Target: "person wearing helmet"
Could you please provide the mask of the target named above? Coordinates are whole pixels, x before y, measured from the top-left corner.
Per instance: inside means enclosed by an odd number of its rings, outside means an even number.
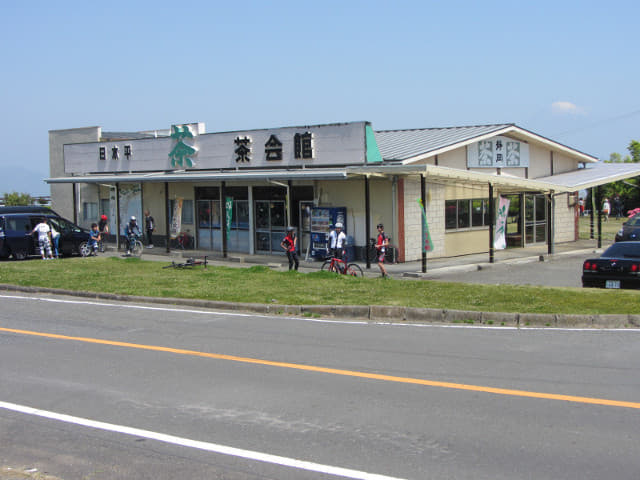
[[[125,228],[125,235],[127,238],[127,255],[131,255],[131,246],[134,241],[141,236],[141,233],[137,223],[137,220],[135,216],[131,216],[129,221]]]
[[[109,228],[107,215],[103,214],[100,219],[98,223],[98,229],[100,233],[101,241],[99,244],[99,248],[100,252],[104,252],[104,242],[106,238],[105,235],[109,234]]]
[[[280,245],[286,252],[289,262],[289,270],[295,267],[296,272],[299,266],[299,261],[297,253],[297,238],[295,234],[295,228],[291,226],[287,228],[287,233]]]
[[[384,266],[385,255],[386,253],[386,248],[389,244],[389,240],[384,231],[384,227],[382,223],[377,224],[378,235],[377,238],[376,247],[378,260],[378,264],[383,278],[388,278],[388,274]]]
[[[330,234],[331,248],[331,254],[335,257],[341,259],[344,257],[344,249],[346,245],[346,235],[343,230],[343,225],[340,221],[335,224],[335,229],[332,233],[334,234],[332,239]]]

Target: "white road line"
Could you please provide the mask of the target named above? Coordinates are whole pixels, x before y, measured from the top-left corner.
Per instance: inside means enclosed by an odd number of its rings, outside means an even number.
[[[140,437],[190,448],[262,462],[293,468],[328,474],[345,478],[364,480],[404,480],[398,478],[328,465],[319,464],[302,460],[274,455],[206,442],[130,427],[107,423],[38,409],[31,407],[0,401],[0,408],[16,412],[96,429]]]
[[[30,300],[36,300],[45,302],[100,306],[109,307],[182,313],[235,317],[274,318],[304,322],[337,324],[379,326],[409,327],[416,328],[438,328],[461,329],[504,330],[533,331],[551,331],[584,332],[601,333],[606,332],[629,333],[640,333],[640,328],[588,328],[536,327],[526,326],[518,327],[514,326],[482,325],[421,324],[417,323],[375,322],[352,320],[325,319],[309,318],[251,313],[228,312],[216,310],[195,310],[177,307],[173,308],[111,303],[82,300],[66,300],[53,298],[12,295],[0,295],[0,298]]]

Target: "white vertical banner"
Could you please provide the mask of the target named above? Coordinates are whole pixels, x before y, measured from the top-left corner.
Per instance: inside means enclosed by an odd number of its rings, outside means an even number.
[[[506,226],[509,208],[510,200],[501,196],[499,198],[499,203],[496,218],[494,244],[494,248],[498,250],[505,249],[506,247]]]
[[[174,202],[174,206],[172,218],[170,229],[170,235],[171,239],[175,239],[181,231],[181,221],[183,201],[183,197],[177,197]]]

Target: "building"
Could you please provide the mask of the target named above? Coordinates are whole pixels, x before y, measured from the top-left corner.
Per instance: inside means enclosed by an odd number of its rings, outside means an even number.
[[[401,261],[489,252],[502,247],[524,248],[537,244],[577,241],[578,190],[640,175],[637,164],[595,169],[587,168],[599,159],[512,124],[383,131],[374,131],[370,122],[359,122],[214,133],[206,133],[203,123],[174,125],[167,131],[103,132],[100,126],[49,131],[52,207],[86,227],[103,213],[109,216],[112,232],[121,232],[130,215],[141,217],[145,210],[151,211],[156,221],[156,244],[168,245],[181,231],[193,238],[193,247],[218,253],[283,254],[279,245],[288,224],[298,228],[301,252],[318,248],[316,232],[326,231],[334,218],[323,217],[317,208],[341,212],[356,255],[361,257],[369,239],[375,236],[375,225],[383,222]],[[422,228],[425,217],[428,229]]]

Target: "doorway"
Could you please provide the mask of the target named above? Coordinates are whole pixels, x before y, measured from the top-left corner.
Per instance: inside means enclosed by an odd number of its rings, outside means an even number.
[[[547,197],[543,194],[525,194],[525,244],[544,243],[547,241]]]
[[[285,235],[286,225],[286,205],[284,200],[255,200],[254,204],[255,210],[255,247],[257,253],[265,254],[284,253],[283,249],[279,246]]]

